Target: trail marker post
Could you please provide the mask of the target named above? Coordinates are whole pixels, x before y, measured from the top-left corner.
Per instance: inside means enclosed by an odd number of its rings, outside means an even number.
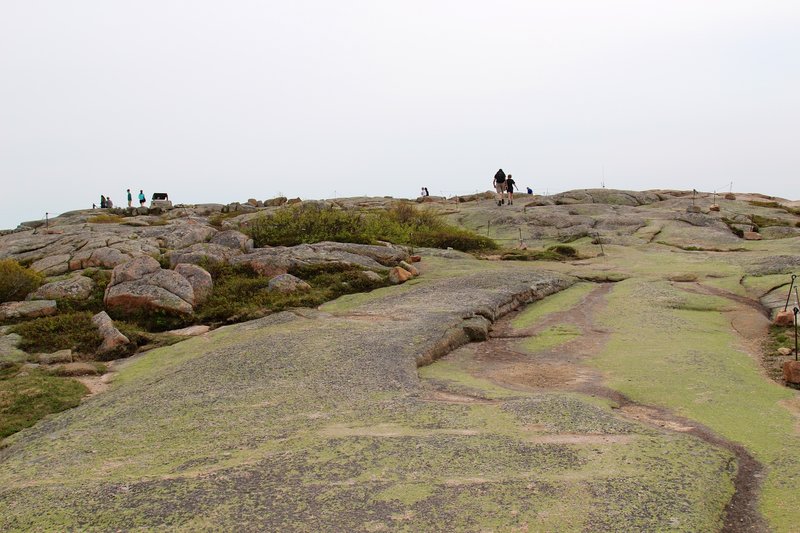
[[[785,312],[788,308],[789,299],[790,299],[795,280],[797,276],[793,274],[792,273],[791,280],[789,290],[784,308]]]

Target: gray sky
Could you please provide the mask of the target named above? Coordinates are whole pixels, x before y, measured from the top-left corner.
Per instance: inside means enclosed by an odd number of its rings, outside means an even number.
[[[0,227],[90,205],[105,192],[120,206],[126,189],[168,192],[176,203],[225,202],[282,195],[310,198],[361,195],[417,196],[421,186],[449,195],[488,189],[498,166],[513,174],[520,187],[530,186],[538,193],[600,186],[604,166],[606,187],[631,189],[682,188],[723,191],[732,180],[734,190],[800,199],[800,1],[640,1],[560,0],[546,1],[226,1],[0,0],[0,173],[3,194]]]

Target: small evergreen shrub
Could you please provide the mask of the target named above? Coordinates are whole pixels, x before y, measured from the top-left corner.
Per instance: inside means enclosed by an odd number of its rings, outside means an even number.
[[[464,251],[480,251],[493,249],[497,247],[493,240],[447,224],[430,211],[420,210],[409,204],[398,203],[387,210],[362,211],[306,206],[289,207],[251,221],[243,230],[253,239],[256,247],[273,246],[292,246],[303,243],[329,241],[371,244],[380,241],[388,241],[397,244],[443,248],[449,247]]]
[[[102,342],[102,338],[97,329],[91,321],[92,312],[67,312],[57,315],[33,319],[14,326],[13,331],[22,337],[19,348],[27,352],[51,352],[64,349],[70,349],[76,352],[87,354],[93,354]]]
[[[0,260],[0,303],[24,300],[27,295],[41,285],[44,281],[44,277],[39,273],[24,267],[14,260],[7,259],[5,260]]]

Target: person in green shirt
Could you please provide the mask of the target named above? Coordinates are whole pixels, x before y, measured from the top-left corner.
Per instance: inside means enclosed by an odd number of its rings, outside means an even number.
[[[131,206],[132,208],[132,194],[130,189],[127,189],[127,199],[129,209]]]
[[[140,190],[138,197],[140,204],[141,207],[145,207],[144,206],[146,202],[146,198],[144,194],[143,195],[143,190]]]

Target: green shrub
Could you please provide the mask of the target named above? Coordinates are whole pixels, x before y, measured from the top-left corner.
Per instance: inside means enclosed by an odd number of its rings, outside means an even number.
[[[565,245],[555,245],[547,248],[548,251],[552,251],[561,256],[568,258],[575,258],[578,256],[577,251],[574,247]]]
[[[22,337],[18,348],[28,352],[51,352],[63,349],[70,349],[76,352],[87,354],[93,354],[102,342],[102,338],[91,320],[92,312],[68,312],[53,316],[38,318],[14,326],[13,331]]]
[[[0,260],[0,303],[23,300],[31,292],[40,286],[44,281],[44,277],[39,273],[24,267],[14,260],[7,259],[5,260]]]
[[[268,291],[269,278],[260,275],[247,265],[232,265],[218,264],[207,266],[214,279],[214,289],[208,300],[197,309],[196,316],[202,322],[228,323],[256,318],[292,307],[312,307],[345,294],[368,291],[388,284],[384,277],[379,281],[373,281],[366,277],[359,268],[340,264],[306,266],[292,269],[290,273],[308,282],[312,287],[310,291],[287,294]]]
[[[89,391],[84,385],[74,380],[56,377],[39,370],[32,370],[27,372],[7,376],[0,380],[0,439],[8,436],[27,427],[31,426],[46,415],[77,406],[81,398]]]
[[[57,300],[59,312],[68,312],[89,311],[95,314],[105,309],[103,301],[106,288],[110,282],[111,274],[111,270],[93,269],[88,269],[84,271],[83,275],[90,278],[95,282],[95,286],[88,298],[80,300],[74,299]]]
[[[501,256],[501,260],[534,261],[562,261],[574,259],[578,257],[577,251],[573,247],[564,245],[551,246],[544,250],[513,250],[505,252]]]
[[[273,246],[292,246],[303,243],[330,241],[369,244],[379,241],[387,241],[397,244],[443,248],[451,247],[463,251],[480,251],[497,248],[493,240],[446,224],[432,212],[418,209],[409,204],[398,203],[387,210],[362,211],[300,206],[282,209],[271,215],[255,219],[242,229],[253,239],[256,247]]]

